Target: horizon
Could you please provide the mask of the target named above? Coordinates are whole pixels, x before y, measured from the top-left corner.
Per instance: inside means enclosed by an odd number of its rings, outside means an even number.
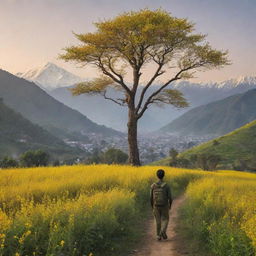
[[[254,61],[256,58],[256,36],[253,31],[256,24],[254,17],[256,13],[256,4],[249,0],[243,2],[235,0],[230,3],[230,1],[196,0],[192,3],[188,0],[179,1],[173,0],[167,2],[163,0],[157,1],[157,3],[150,0],[143,0],[138,3],[133,0],[128,3],[122,3],[116,0],[107,1],[101,0],[96,3],[90,0],[83,1],[79,0],[72,1],[64,0],[47,1],[40,0],[36,0],[32,2],[28,0],[2,0],[0,12],[0,27],[3,36],[0,40],[2,46],[0,50],[0,68],[1,68],[13,74],[35,68],[46,62],[51,62],[63,68],[76,75],[83,77],[91,78],[95,76],[95,69],[91,68],[77,68],[77,65],[68,63],[57,59],[63,48],[72,44],[78,44],[77,40],[73,36],[72,31],[79,33],[85,33],[90,31],[94,31],[93,22],[104,19],[112,18],[119,14],[127,11],[143,9],[143,8],[156,9],[161,7],[169,12],[174,16],[181,18],[186,18],[195,23],[196,32],[208,34],[207,39],[213,47],[218,49],[229,50],[229,55],[232,65],[217,70],[197,73],[195,78],[189,80],[193,82],[220,82],[242,76],[255,76],[256,65]],[[145,73],[150,72],[150,68]]]

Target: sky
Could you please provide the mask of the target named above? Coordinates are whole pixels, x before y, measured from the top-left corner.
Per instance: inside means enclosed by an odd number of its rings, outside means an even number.
[[[207,39],[214,48],[229,51],[229,55],[232,65],[217,70],[198,73],[195,80],[202,81],[220,81],[241,76],[252,75],[256,76],[256,0],[134,0],[123,1],[119,0],[0,0],[0,68],[15,74],[41,65],[49,61],[61,66],[82,77],[95,77],[95,70],[90,68],[80,68],[72,63],[67,63],[58,59],[58,55],[63,52],[62,48],[78,43],[71,32],[82,33],[94,31],[94,22],[113,17],[123,12],[145,8],[156,9],[161,7],[177,17],[182,18],[187,18],[196,24],[196,31],[208,35]]]

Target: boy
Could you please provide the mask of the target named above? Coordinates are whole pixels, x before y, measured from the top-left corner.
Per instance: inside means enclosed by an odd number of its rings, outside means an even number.
[[[157,176],[159,180],[151,185],[150,195],[150,199],[151,205],[153,209],[153,213],[155,217],[156,222],[157,236],[157,240],[161,241],[162,237],[164,240],[168,238],[166,232],[169,220],[169,211],[171,207],[172,203],[172,199],[170,187],[167,183],[166,184],[163,180],[165,174],[165,170],[159,169],[156,173]]]

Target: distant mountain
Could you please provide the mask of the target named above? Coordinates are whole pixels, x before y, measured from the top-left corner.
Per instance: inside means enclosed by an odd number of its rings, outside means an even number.
[[[31,69],[23,73],[17,73],[16,75],[27,80],[34,82],[42,88],[48,90],[52,90],[58,88],[72,85],[76,83],[86,80],[82,78],[73,74],[62,68],[52,63],[49,62],[44,65],[40,67]]]
[[[72,109],[61,103],[49,95],[35,84],[24,79],[15,76],[5,71],[0,70],[0,95],[4,100],[5,104],[21,114],[32,122],[37,124],[45,128],[53,134],[62,138],[66,138],[68,134],[76,138],[79,136],[85,138],[87,138],[83,135],[90,136],[93,134],[99,134],[106,136],[119,135],[120,133],[112,129],[106,128],[108,127],[98,125],[90,120],[88,118],[77,111]]]
[[[235,165],[244,165],[242,169],[249,169],[256,170],[256,161],[255,157],[256,153],[256,120],[255,120],[239,128],[232,132],[225,135],[192,148],[183,152],[178,155],[179,158],[191,159],[193,156],[203,154],[216,155],[220,156],[221,160],[221,168],[234,168]],[[156,162],[152,163],[152,165],[169,165],[170,161],[170,157],[168,157],[163,159]]]
[[[8,107],[4,104],[2,99],[0,99],[0,157],[8,156],[12,156],[16,157],[22,153],[28,150],[32,150],[41,149],[46,151],[52,155],[50,156],[56,157],[59,159],[72,156],[77,157],[83,151],[72,148],[64,143],[63,141],[55,137],[51,134],[42,128],[37,125],[32,124],[29,120],[25,119],[22,115],[17,113]]]
[[[106,100],[101,96],[82,95],[78,96],[72,96],[71,92],[68,90],[70,87],[60,88],[48,92],[50,95],[59,101],[64,103],[70,107],[79,111],[90,119],[95,120],[97,123],[105,125],[121,131],[127,131],[127,119],[128,115],[126,107],[121,107],[114,103],[108,100]],[[139,132],[149,132],[155,129],[159,128],[170,120],[170,115],[174,118],[179,116],[180,112],[184,113],[186,110],[175,110],[173,107],[169,106],[165,108],[160,108],[152,106],[143,116],[139,121]],[[117,92],[111,92],[111,95],[120,98],[120,94]],[[157,89],[155,85],[154,87],[150,89],[150,92]]]
[[[192,106],[190,107],[195,107],[225,98],[229,96],[245,92],[251,89],[256,89],[256,77],[252,76],[242,76],[235,79],[231,79],[224,81],[220,82],[200,83],[196,83],[185,81],[180,81],[173,84],[172,88],[180,90],[188,100]]]
[[[210,135],[215,137],[221,135],[225,134],[244,125],[252,120],[256,119],[256,89],[252,89],[244,93],[231,96],[224,99],[201,106],[192,109],[184,114],[161,129],[160,132],[164,132],[175,133],[181,135],[190,135],[201,136]]]
[[[156,130],[171,122],[171,121],[180,116],[189,110],[195,107],[219,100],[229,96],[248,91],[250,89],[256,88],[256,77],[239,77],[241,78],[228,80],[220,83],[193,83],[185,81],[181,81],[173,84],[171,88],[179,89],[184,95],[190,104],[189,108],[179,110],[167,105],[163,108],[159,108],[152,105],[139,122],[139,129],[144,132]],[[89,95],[72,96],[68,88],[59,88],[49,92],[49,94],[58,100],[79,111],[85,115],[99,123],[104,124],[113,128],[121,130],[126,130],[127,116],[127,110],[112,103],[112,102],[104,100],[101,96],[87,96]],[[152,92],[159,87],[156,85],[150,88],[149,92]]]

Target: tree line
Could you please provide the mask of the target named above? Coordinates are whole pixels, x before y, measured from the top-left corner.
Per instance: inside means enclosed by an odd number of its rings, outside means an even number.
[[[239,171],[256,171],[256,158],[251,160],[236,159],[232,162],[228,163],[224,163],[223,159],[219,154],[209,153],[204,153],[194,154],[187,158],[179,156],[179,155],[178,151],[173,148],[169,151],[170,162],[169,160],[169,165],[174,167],[189,168],[194,168],[201,169],[207,171],[213,171],[218,169],[223,168],[231,169]]]
[[[18,159],[8,156],[4,157],[5,158],[0,159],[0,168],[4,169],[8,168],[29,167],[36,167],[52,165],[54,166],[65,165],[71,165],[80,163],[91,164],[97,164],[101,163],[110,164],[123,164],[127,163],[128,155],[119,149],[114,148],[110,148],[104,152],[98,150],[94,150],[91,155],[83,160],[77,158],[67,159],[61,162],[57,159],[50,162],[50,154],[42,150],[36,150],[34,151],[30,150],[20,155]]]
[[[46,166],[49,164],[50,156],[47,152],[44,151],[39,149],[34,151],[32,150],[26,151],[25,153],[21,154],[19,158],[18,159],[8,156],[5,157],[0,160],[0,168],[9,168],[28,167],[33,167]]]

